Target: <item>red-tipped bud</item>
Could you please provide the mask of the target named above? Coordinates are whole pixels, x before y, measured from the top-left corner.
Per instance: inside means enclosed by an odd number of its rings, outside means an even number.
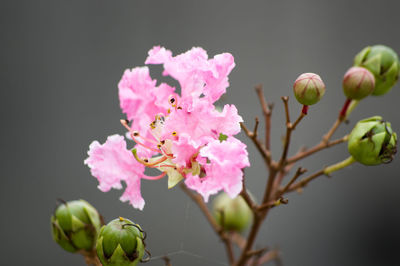
[[[325,85],[319,75],[312,73],[304,73],[299,76],[296,80],[293,87],[294,93],[296,98],[301,104],[306,105],[312,105],[316,103],[321,99],[325,92]]]
[[[343,90],[347,98],[355,100],[360,100],[366,97],[371,94],[374,90],[375,86],[375,79],[373,75],[370,71],[365,68],[361,67],[351,67],[344,76],[342,86],[343,84]]]

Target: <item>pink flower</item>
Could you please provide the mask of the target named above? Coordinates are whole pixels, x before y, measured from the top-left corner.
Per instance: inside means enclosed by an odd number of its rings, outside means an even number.
[[[242,168],[249,166],[248,154],[246,149],[246,145],[233,137],[231,137],[226,140],[221,142],[217,140],[212,141],[200,151],[200,156],[207,158],[209,162],[204,165],[204,170],[206,174],[204,177],[189,175],[187,175],[185,183],[191,189],[195,190],[203,196],[205,201],[208,201],[209,196],[216,193],[221,190],[224,190],[227,194],[233,198],[237,196],[242,189],[242,181],[243,177]]]
[[[242,188],[243,168],[249,166],[248,156],[245,145],[232,136],[240,132],[239,123],[243,121],[234,105],[225,105],[222,111],[216,110],[214,104],[229,87],[228,76],[235,64],[232,55],[225,53],[208,60],[207,52],[200,48],[195,48],[174,57],[170,51],[160,47],[154,47],[150,52],[145,64],[164,64],[164,75],[169,75],[179,82],[181,89],[181,96],[174,93],[175,89],[165,84],[156,86],[157,82],[151,78],[147,67],[138,67],[131,70],[126,70],[118,86],[121,108],[131,122],[122,120],[122,124],[128,129],[130,138],[137,143],[132,153],[126,150],[126,144],[121,136],[111,136],[103,146],[93,141],[89,151],[89,157],[85,162],[91,169],[92,174],[99,180],[99,188],[103,191],[107,191],[111,188],[121,189],[121,180],[125,181],[127,188],[120,199],[124,201],[129,200],[134,207],[142,209],[144,202],[140,193],[140,179],[158,179],[168,174],[168,186],[172,187],[184,179],[187,186],[201,194],[207,202],[209,196],[223,189],[232,197],[236,197]],[[158,169],[163,173],[159,176],[149,177],[143,174],[145,166]]]
[[[122,189],[121,181],[125,181],[127,185],[125,192],[121,198],[124,201],[129,201],[136,208],[143,209],[144,205],[144,201],[140,192],[140,180],[144,175],[144,166],[136,161],[132,155],[131,152],[126,149],[126,143],[123,136],[117,135],[113,135],[108,137],[106,142],[101,146],[98,141],[93,141],[89,148],[88,154],[89,156],[84,162],[91,170],[91,174],[97,178],[99,182],[98,188],[105,193],[112,188],[118,189]]]

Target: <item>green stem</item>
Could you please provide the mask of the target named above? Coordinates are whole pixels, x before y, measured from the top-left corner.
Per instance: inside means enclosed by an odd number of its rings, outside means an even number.
[[[333,165],[329,166],[324,169],[324,174],[327,175],[331,174],[331,173],[346,167],[357,161],[351,156],[346,159]]]
[[[357,106],[359,104],[360,100],[352,100],[350,104],[346,113],[345,117],[347,120],[347,118],[350,114]]]

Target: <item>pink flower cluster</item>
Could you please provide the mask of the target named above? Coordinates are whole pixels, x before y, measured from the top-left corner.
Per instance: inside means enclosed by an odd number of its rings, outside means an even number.
[[[207,202],[209,196],[223,189],[232,197],[238,196],[242,188],[243,168],[249,166],[248,154],[245,145],[233,136],[239,132],[242,119],[234,105],[225,105],[222,110],[217,110],[214,104],[229,87],[228,76],[235,65],[233,56],[228,53],[220,54],[209,60],[206,51],[200,48],[195,48],[174,57],[170,51],[160,47],[154,47],[150,52],[145,64],[163,64],[164,70],[163,75],[169,75],[179,82],[181,90],[180,96],[175,92],[175,88],[163,83],[158,86],[156,80],[151,79],[148,67],[138,67],[126,71],[118,85],[120,105],[128,120],[120,121],[128,130],[128,138],[137,143],[132,151],[128,150],[124,137],[117,135],[110,136],[104,144],[94,141],[90,146],[85,164],[89,165],[92,175],[99,180],[99,189],[105,192],[113,188],[122,189],[121,181],[126,182],[126,188],[121,198],[122,201],[128,201],[136,208],[142,209],[145,205],[140,190],[141,179],[156,180],[168,175],[168,186],[172,187],[182,180],[189,188],[199,192]],[[144,174],[145,167],[156,168],[161,171],[161,176],[148,176]]]

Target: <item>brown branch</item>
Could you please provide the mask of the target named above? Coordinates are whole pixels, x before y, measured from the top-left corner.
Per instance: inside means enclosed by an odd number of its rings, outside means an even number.
[[[305,115],[302,111],[299,116],[295,122],[294,122],[292,126],[292,130],[295,130],[296,127],[300,122],[306,115],[306,113]]]
[[[206,218],[211,226],[214,230],[217,235],[218,235],[225,245],[226,250],[227,252],[229,263],[232,264],[234,263],[234,258],[233,249],[231,241],[229,237],[225,232],[222,227],[218,225],[214,218],[208,209],[202,198],[199,194],[196,194],[189,190],[184,184],[185,183],[181,183],[180,186],[183,191],[195,202],[203,213]]]
[[[242,128],[247,136],[251,139],[267,165],[268,166],[270,166],[271,162],[271,155],[269,151],[265,149],[265,148],[262,143],[258,140],[254,133],[249,130],[244,124],[245,123],[240,123],[241,128]]]
[[[245,182],[245,178],[244,171],[243,171],[242,192],[241,190],[240,194],[247,204],[252,211],[254,212],[258,209],[257,204],[251,197],[248,193],[246,187]]]
[[[163,261],[164,259],[165,266],[172,266],[170,258],[167,256],[162,257]]]
[[[299,177],[307,171],[306,169],[299,167],[296,172],[295,174],[292,178],[277,196],[279,197],[279,196],[283,195],[298,178]]]
[[[333,146],[347,141],[348,137],[348,135],[343,136],[345,137],[331,141],[328,142],[322,141],[320,143],[309,149],[298,153],[292,157],[287,159],[287,164],[291,164],[296,162],[317,152],[322,150]]]
[[[268,213],[268,207],[266,210],[260,211],[254,213],[254,220],[247,239],[245,247],[242,252],[236,264],[234,265],[240,266],[244,266],[249,257],[248,253],[251,249],[256,239],[259,230],[262,224]],[[271,195],[271,193],[274,182],[275,177],[277,173],[276,169],[276,165],[272,164],[270,167],[269,177],[268,180],[262,203],[268,202]]]
[[[241,249],[243,250],[245,247],[246,241],[241,234],[238,233],[234,231],[230,232],[229,231],[229,235],[232,241],[233,242]]]
[[[275,260],[276,261],[276,265],[278,266],[282,265],[280,257],[280,253],[279,250],[275,249],[273,250],[271,250],[264,255],[258,260],[258,264],[254,264],[257,265],[261,265],[268,262]]]
[[[270,150],[270,142],[271,124],[272,104],[270,107],[267,103],[264,96],[263,89],[262,85],[260,84],[254,87],[257,93],[262,109],[265,121],[265,128],[266,126],[265,133],[265,145],[267,150]]]
[[[271,201],[263,204],[258,207],[258,208],[259,211],[263,211],[267,209],[272,209],[270,208],[276,207],[282,204],[287,204],[289,200],[281,197],[276,200]]]
[[[287,163],[287,156],[291,138],[291,135],[295,128],[299,123],[305,115],[305,114],[301,112],[298,118],[294,124],[293,125],[290,121],[290,116],[288,102],[289,98],[287,97],[282,97],[282,100],[284,104],[286,117],[286,132],[283,151],[278,165],[278,171],[280,172],[284,171],[284,168]]]
[[[297,183],[296,184],[292,184],[286,191],[287,192],[295,191],[306,186],[307,184],[316,178],[320,176],[325,174],[325,168],[321,170],[320,170],[309,176],[303,179]]]

